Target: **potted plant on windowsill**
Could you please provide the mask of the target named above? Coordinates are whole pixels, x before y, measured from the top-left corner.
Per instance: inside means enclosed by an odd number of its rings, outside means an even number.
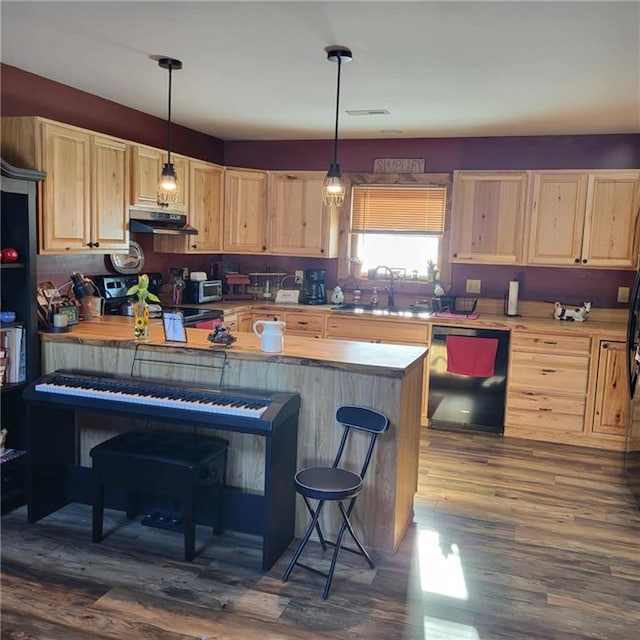
[[[149,326],[149,306],[148,301],[155,302],[159,302],[159,298],[148,290],[149,280],[148,275],[143,274],[138,276],[138,283],[130,287],[127,291],[127,295],[131,295],[135,294],[138,297],[133,306],[134,312],[134,336],[136,340],[144,340],[148,338]]]

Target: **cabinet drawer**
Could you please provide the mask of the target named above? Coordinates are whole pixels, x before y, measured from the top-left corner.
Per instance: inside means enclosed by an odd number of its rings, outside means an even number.
[[[586,401],[586,397],[572,396],[521,390],[513,390],[508,394],[507,403],[509,411],[514,410],[532,412],[537,412],[556,415],[561,414],[568,414],[572,416],[584,414]]]
[[[542,354],[514,352],[512,356],[510,371],[510,382],[512,386],[558,393],[585,394],[587,389],[589,358],[579,356],[553,356]]]
[[[575,414],[556,412],[552,410],[546,411],[533,411],[508,408],[506,412],[505,424],[506,428],[513,427],[535,429],[541,429],[547,431],[580,433],[584,431],[584,403],[579,413]]]
[[[514,331],[511,335],[511,348],[513,352],[517,350],[550,353],[558,353],[566,355],[589,355],[591,344],[591,338],[584,336],[564,336],[544,334],[528,333]]]
[[[392,320],[381,320],[357,319],[338,317],[328,317],[327,322],[327,338],[343,338],[353,340],[371,342],[402,343],[426,345],[428,341],[429,329],[428,324],[408,323],[399,323]]]
[[[323,333],[323,314],[318,314],[286,313],[284,317],[287,333],[294,333],[302,335],[312,335],[321,337]]]

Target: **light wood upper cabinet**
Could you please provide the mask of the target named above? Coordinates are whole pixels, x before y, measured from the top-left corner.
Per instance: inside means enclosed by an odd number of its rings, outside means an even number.
[[[640,206],[640,171],[607,173],[590,173],[588,183],[582,259],[587,261],[587,265],[594,267],[635,268],[637,263],[637,225]]]
[[[636,226],[640,201],[640,172],[632,171],[572,172],[558,171],[532,172],[532,190],[527,263],[540,265],[627,268],[634,268],[636,264],[637,244]]]
[[[524,216],[527,176],[526,172],[475,172],[459,171],[454,173],[450,252],[452,262],[499,264],[519,264],[522,260],[523,252]]]
[[[225,173],[223,236],[223,251],[237,253],[266,253],[267,173],[265,171],[228,168]]]
[[[202,161],[191,159],[189,163],[189,224],[199,231],[197,235],[182,236],[160,235],[154,237],[154,249],[159,252],[172,253],[207,253],[220,252],[222,248],[222,223],[224,195],[224,167]]]
[[[151,147],[136,145],[133,148],[131,204],[137,206],[159,210],[157,199],[157,191],[158,181],[167,158],[166,151]],[[172,153],[171,158],[175,168],[179,186],[178,201],[174,204],[160,208],[170,212],[183,213],[187,211],[189,191],[188,158]]]
[[[269,172],[269,223],[267,244],[269,252],[281,255],[307,256],[332,258],[338,256],[338,209],[334,207],[325,207],[322,202],[322,190],[325,174],[321,172]]]
[[[2,118],[2,155],[18,166],[46,171],[47,175],[41,186],[39,214],[39,252],[43,254],[86,253],[128,251],[129,243],[128,218],[129,183],[129,147],[125,141],[36,117]]]

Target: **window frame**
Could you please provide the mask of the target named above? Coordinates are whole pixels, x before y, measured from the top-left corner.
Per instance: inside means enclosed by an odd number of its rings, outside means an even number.
[[[345,180],[348,181],[345,198],[340,214],[340,230],[344,231],[339,249],[338,268],[338,277],[342,279],[350,278],[350,258],[355,254],[357,243],[357,234],[350,231],[352,188],[357,185],[411,186],[409,185],[446,187],[447,191],[445,211],[444,231],[438,248],[438,267],[443,281],[450,282],[451,278],[451,264],[448,259],[449,253],[452,195],[453,173],[424,173],[420,174],[380,173],[345,174]]]

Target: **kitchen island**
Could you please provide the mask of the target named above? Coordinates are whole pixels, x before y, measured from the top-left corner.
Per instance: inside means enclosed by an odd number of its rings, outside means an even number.
[[[390,552],[395,551],[412,519],[414,496],[417,486],[421,399],[426,348],[286,336],[284,350],[279,354],[262,353],[256,335],[238,332],[236,342],[228,349],[212,347],[206,329],[187,329],[187,344],[165,342],[161,321],[152,321],[149,339],[143,342],[134,342],[132,318],[105,317],[98,320],[80,322],[69,333],[42,334],[43,372],[74,368],[113,374],[141,376],[231,388],[235,387],[253,390],[299,392],[301,399],[298,433],[297,467],[332,463],[342,430],[335,423],[336,407],[345,404],[365,405],[383,412],[390,418],[390,429],[378,442],[365,485],[352,520],[369,548]],[[246,491],[262,492],[264,480],[262,457],[263,440],[257,436],[208,430],[210,434],[226,438],[230,443],[226,484]],[[96,444],[126,429],[157,427],[153,422],[103,415],[76,413],[79,440],[78,465],[90,467],[89,450]],[[296,535],[302,535],[308,523],[308,514],[300,498],[296,508]],[[340,519],[328,508],[324,514],[326,527],[334,531]],[[360,451],[348,452],[347,463],[360,460]]]

